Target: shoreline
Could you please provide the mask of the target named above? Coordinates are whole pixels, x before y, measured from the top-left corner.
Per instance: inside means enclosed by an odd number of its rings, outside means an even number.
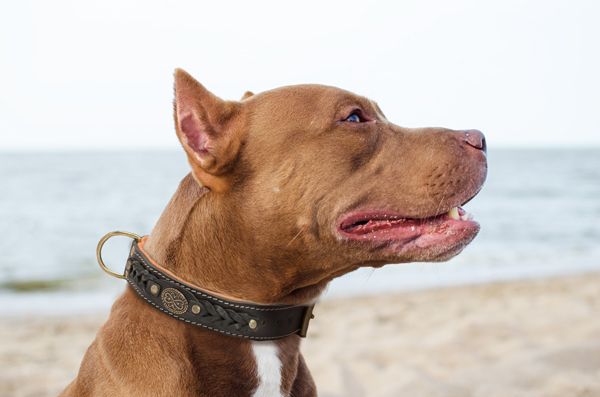
[[[600,395],[600,272],[543,279],[504,282],[346,298],[326,298],[316,306],[308,337],[302,344],[302,351],[322,397],[374,396],[459,397],[469,396],[554,397]],[[100,314],[69,316],[3,316],[0,328],[0,396],[40,396],[57,395],[76,375],[81,359],[99,327],[109,315],[105,312]]]

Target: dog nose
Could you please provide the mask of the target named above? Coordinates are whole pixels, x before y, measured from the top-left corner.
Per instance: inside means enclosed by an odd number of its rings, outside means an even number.
[[[464,137],[465,142],[469,145],[484,152],[488,149],[486,147],[485,136],[481,131],[473,129],[474,130],[467,130],[463,131]]]

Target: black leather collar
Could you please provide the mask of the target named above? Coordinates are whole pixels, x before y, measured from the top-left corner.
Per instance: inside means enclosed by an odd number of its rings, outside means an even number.
[[[139,296],[154,308],[174,318],[199,327],[228,336],[259,341],[280,339],[295,334],[305,338],[310,319],[314,317],[312,313],[314,305],[305,306],[289,305],[263,305],[230,300],[224,298],[180,281],[153,265],[151,261],[140,248],[137,241],[134,241],[126,266],[125,277]]]

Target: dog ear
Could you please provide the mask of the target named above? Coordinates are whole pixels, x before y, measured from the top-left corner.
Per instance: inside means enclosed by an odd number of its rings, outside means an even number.
[[[250,91],[246,91],[242,98],[241,99],[242,101],[248,98],[249,98],[255,94]]]
[[[176,128],[178,137],[188,157],[194,176],[201,185],[216,191],[224,191],[228,188],[227,175],[240,147],[240,140],[236,133],[235,120],[240,111],[240,103],[222,100],[210,92],[190,75],[182,69],[176,69],[174,74],[175,78],[175,98],[174,103]]]

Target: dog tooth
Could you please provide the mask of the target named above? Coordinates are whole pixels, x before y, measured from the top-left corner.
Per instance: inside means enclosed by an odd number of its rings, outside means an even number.
[[[460,219],[459,212],[458,214],[458,209],[459,208],[455,207],[448,211],[447,216],[453,219],[458,220]]]

